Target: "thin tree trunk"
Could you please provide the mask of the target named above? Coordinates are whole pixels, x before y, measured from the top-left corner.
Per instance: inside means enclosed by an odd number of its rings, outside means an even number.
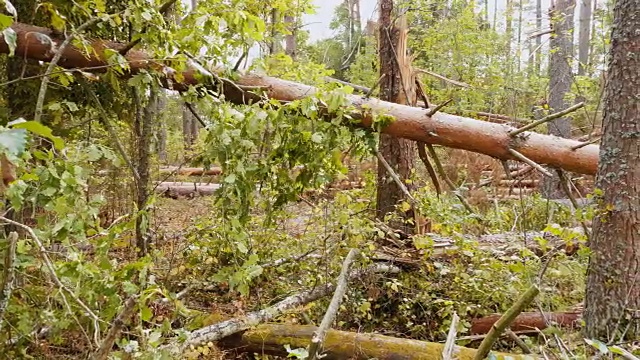
[[[293,16],[288,15],[284,17],[284,21],[287,25],[289,33],[285,37],[285,53],[292,58],[295,59],[296,55],[296,22]]]
[[[402,15],[395,25],[393,21],[395,16],[393,0],[381,0],[380,5],[380,34],[379,38],[380,50],[380,73],[385,75],[381,83],[381,98],[388,101],[402,104],[415,103],[415,90],[413,86],[411,70],[406,53],[406,18]],[[398,176],[403,182],[410,177],[415,158],[413,142],[381,133],[378,151],[394,170]],[[407,200],[404,192],[392,178],[379,160],[377,182],[377,217],[382,220],[387,214],[395,212],[395,206],[401,202]],[[400,228],[407,232],[412,233],[415,227],[403,223],[395,222],[392,226],[396,228]],[[412,212],[406,212],[399,215],[405,220],[413,216]]]
[[[542,42],[541,36],[537,36],[535,46],[536,51],[535,58],[535,65],[536,73],[538,76],[541,72],[541,46]],[[542,0],[536,0],[536,30],[541,32],[542,24]]]
[[[136,166],[139,176],[139,180],[136,185],[137,189],[137,198],[136,205],[139,212],[146,208],[149,196],[150,166],[150,145],[153,134],[153,123],[156,115],[157,105],[157,96],[158,89],[151,89],[149,98],[147,103],[143,106],[139,89],[134,89],[134,96],[136,103],[135,131],[136,137]],[[136,219],[136,244],[139,256],[145,256],[148,252],[148,221],[143,211]]]
[[[167,129],[165,121],[159,121],[157,129],[157,149],[159,161],[162,163],[166,163],[167,159]],[[167,103],[166,95],[163,91],[158,93],[158,97],[156,113],[161,115]]]
[[[271,14],[271,37],[272,35],[271,41],[269,45],[269,54],[271,55],[279,53],[281,50],[281,34],[277,30],[277,24],[279,23],[281,15],[279,9],[273,8]]]
[[[596,338],[610,342],[625,332],[631,321],[636,325],[628,328],[632,331],[626,334],[629,338],[637,337],[638,323],[637,311],[640,307],[640,231],[640,124],[638,117],[640,106],[638,99],[640,91],[640,60],[638,44],[640,44],[640,19],[637,0],[617,0],[615,7],[608,75],[604,105],[604,127],[600,155],[600,161],[596,178],[596,187],[604,192],[599,202],[600,206],[594,222],[594,230],[590,245],[592,253],[588,269],[584,318],[586,322],[585,334],[590,338]]]
[[[549,68],[550,72],[549,93],[549,106],[551,112],[558,112],[570,107],[572,103],[564,99],[570,91],[573,80],[571,61],[573,57],[573,24],[575,4],[575,0],[556,0],[554,8],[549,9],[554,31],[550,44],[551,53]],[[554,172],[552,177],[544,177],[541,189],[542,195],[546,198],[561,198],[566,196],[562,187],[560,178]],[[569,117],[563,117],[550,121],[547,126],[550,134],[566,138],[571,138],[571,121]]]
[[[578,58],[579,62],[578,75],[583,76],[585,75],[589,60],[589,55],[591,35],[591,27],[592,7],[591,0],[581,0],[580,3],[579,35],[578,46]]]

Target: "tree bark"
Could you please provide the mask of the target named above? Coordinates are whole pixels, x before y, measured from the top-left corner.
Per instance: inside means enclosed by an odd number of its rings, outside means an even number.
[[[573,78],[571,62],[573,55],[573,15],[575,7],[575,0],[556,0],[555,7],[550,9],[550,15],[554,32],[550,42],[551,51],[549,69],[550,73],[549,92],[549,105],[551,113],[562,111],[571,106],[573,103],[564,99],[570,91]],[[552,177],[545,177],[540,190],[544,197],[552,199],[566,197],[559,177],[554,171]],[[571,138],[571,121],[569,117],[562,117],[546,123],[550,134],[566,138]]]
[[[438,112],[432,116],[428,116],[428,110],[396,104],[356,95],[348,95],[348,99],[357,110],[352,116],[360,121],[359,125],[370,128],[373,122],[372,113],[383,113],[396,118],[394,122],[383,128],[381,132],[397,137],[481,153],[502,160],[515,160],[509,149],[514,149],[535,162],[582,174],[592,175],[596,173],[599,149],[599,145],[589,145],[573,150],[581,142],[532,132],[527,132],[515,138],[508,136],[513,127]],[[239,86],[224,86],[224,94],[227,101],[239,104],[259,102],[261,97],[237,87],[257,87],[264,90],[265,95],[275,100],[290,101],[314,95],[317,90],[310,86],[256,74],[242,74],[234,83]],[[127,53],[126,58],[130,67],[130,73],[136,73],[142,70],[157,70],[167,75],[162,80],[162,85],[170,90],[185,91],[192,85],[198,85],[203,78],[209,80],[213,78],[195,68],[189,68],[177,77],[176,71],[159,62],[151,60],[145,52],[133,49]],[[62,42],[49,29],[15,22],[12,26],[17,35],[16,55],[46,62],[54,57],[47,42],[29,41],[35,37],[47,36],[56,44]],[[104,57],[104,49],[122,50],[126,44],[96,40],[91,44],[95,50],[89,55],[72,46],[67,47],[58,65],[65,68],[80,68],[97,73],[105,71],[108,63]],[[9,49],[5,41],[0,41],[0,53],[8,53]],[[216,69],[212,71],[221,72],[225,69]]]
[[[568,312],[548,312],[544,313],[538,312],[523,312],[517,316],[513,323],[510,324],[510,330],[517,332],[528,331],[537,332],[547,328],[549,323],[554,323],[557,327],[568,328],[577,327],[580,325],[581,313],[577,311],[570,311]],[[470,334],[487,334],[493,326],[500,318],[502,314],[495,314],[472,320]]]
[[[592,7],[591,0],[580,0],[580,10],[579,29],[578,52],[578,59],[579,61],[578,76],[585,76],[589,60],[589,55],[591,35],[591,25]]]
[[[147,103],[143,105],[139,89],[134,89],[134,97],[136,101],[136,115],[134,124],[136,139],[136,170],[139,175],[139,179],[136,185],[137,189],[137,196],[136,205],[139,212],[145,209],[149,198],[150,166],[150,159],[151,151],[150,147],[153,134],[153,122],[156,117],[157,103],[157,95],[158,89],[151,89],[149,98]],[[136,244],[139,256],[145,256],[148,252],[148,227],[144,218],[146,216],[142,214],[136,218]]]
[[[402,104],[415,104],[416,98],[409,61],[406,51],[406,36],[407,28],[405,16],[401,16],[397,23],[393,20],[395,16],[393,0],[382,0],[380,4],[379,37],[380,74],[385,76],[381,82],[381,100]],[[412,141],[381,133],[378,151],[393,169],[403,183],[410,178],[415,159],[414,148]],[[377,218],[382,220],[386,215],[395,211],[395,207],[401,202],[407,200],[406,195],[401,188],[392,178],[379,161],[378,165],[377,186]],[[399,214],[403,220],[393,224],[391,226],[412,234],[414,227],[405,222],[413,216],[413,210]]]
[[[285,53],[293,59],[295,59],[297,50],[296,45],[296,22],[294,17],[290,15],[286,15],[284,18],[284,21],[287,25],[289,33],[285,37]]]
[[[371,359],[390,360],[395,359],[420,360],[441,359],[444,344],[397,338],[378,334],[358,333],[333,330],[329,330],[324,343],[325,350],[323,359],[351,359],[362,360]],[[226,349],[244,352],[284,356],[288,355],[284,345],[289,345],[291,349],[304,348],[308,346],[316,328],[312,326],[265,324],[243,333],[228,337],[219,342],[218,346]],[[454,345],[454,355],[457,360],[473,360],[477,350]],[[497,359],[537,359],[529,355],[522,355],[493,352]]]
[[[638,322],[637,309],[640,309],[640,233],[640,123],[638,119],[640,104],[637,97],[640,90],[640,19],[637,0],[618,0],[615,5],[608,75],[604,105],[604,127],[596,185],[603,193],[594,223],[594,230],[590,245],[592,253],[588,270],[585,305],[586,336],[610,341],[621,334],[630,322]]]
[[[535,57],[535,66],[536,74],[539,75],[541,71],[541,47],[542,41],[541,36],[536,36]],[[542,0],[536,0],[536,30],[541,32],[542,24]]]

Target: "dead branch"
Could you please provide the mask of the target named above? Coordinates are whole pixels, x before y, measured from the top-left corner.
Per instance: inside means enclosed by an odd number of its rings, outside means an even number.
[[[436,191],[436,194],[439,196],[442,192],[441,186],[433,166],[430,161],[428,156],[426,152],[426,144],[422,142],[416,142],[418,150],[419,157],[423,163],[428,173]]]
[[[454,312],[452,320],[446,341],[442,351],[442,360],[453,360],[453,352],[455,347],[455,343],[457,331],[457,325],[459,321],[459,317],[456,312]]]
[[[347,282],[349,273],[349,269],[359,252],[357,249],[351,249],[344,261],[342,267],[341,272],[337,280],[335,292],[319,327],[314,334],[309,349],[309,360],[315,360],[326,336],[326,334],[334,320],[339,308],[347,288]]]
[[[130,296],[125,302],[121,311],[112,322],[111,327],[105,338],[103,339],[102,343],[96,352],[92,355],[92,360],[106,360],[113,347],[113,345],[117,339],[118,336],[125,324],[132,315],[135,306],[137,302],[137,296]]]
[[[555,119],[560,118],[585,106],[584,101],[574,105],[562,111],[552,114],[546,116],[530,124],[521,127],[515,130],[509,132],[509,136],[514,137],[525,131],[532,129],[540,125]]]
[[[421,73],[429,75],[454,85],[465,88],[469,88],[471,87],[469,84],[455,80],[448,78],[444,76],[431,71],[426,70],[418,68],[414,69],[417,73]]]

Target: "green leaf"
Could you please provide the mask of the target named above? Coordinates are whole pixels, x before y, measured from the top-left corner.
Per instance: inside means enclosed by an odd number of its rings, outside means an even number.
[[[11,155],[18,156],[23,153],[26,147],[26,140],[27,138],[25,129],[10,129],[0,132],[0,149],[4,149],[6,151]]]
[[[14,20],[12,17],[4,14],[0,14],[0,27],[2,27],[2,29],[6,29],[10,27],[13,24]]]
[[[322,134],[318,133],[314,133],[311,138],[311,140],[315,143],[322,143],[323,139],[323,138]]]
[[[231,174],[226,177],[225,177],[224,181],[229,184],[231,184],[235,183],[236,179],[236,175],[235,174]]]
[[[152,319],[153,314],[150,308],[146,306],[141,306],[141,310],[140,315],[142,320],[144,321],[148,321]]]
[[[48,139],[52,141],[56,149],[59,150],[64,147],[64,141],[59,137],[53,135],[52,130],[48,127],[44,125],[39,122],[33,121],[28,121],[12,126],[15,128],[21,129],[25,129],[35,134]]]

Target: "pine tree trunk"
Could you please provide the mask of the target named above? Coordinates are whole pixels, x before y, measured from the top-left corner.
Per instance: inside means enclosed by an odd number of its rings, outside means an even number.
[[[591,35],[591,25],[592,7],[591,0],[581,0],[580,3],[579,35],[578,46],[578,59],[579,61],[578,76],[585,76],[587,66],[589,61],[589,55]]]
[[[407,63],[406,48],[400,44],[406,28],[406,20],[403,16],[398,22],[400,26],[394,23],[395,16],[393,0],[381,0],[380,5],[379,39],[380,73],[386,75],[381,83],[381,99],[402,104],[407,104],[415,101],[415,91],[412,84],[409,80],[411,70]],[[381,133],[378,151],[395,171],[402,181],[408,179],[414,166],[414,160],[415,156],[413,142],[408,140]],[[382,220],[386,215],[395,211],[395,207],[399,202],[406,200],[406,196],[379,161],[378,167],[377,188],[377,217]],[[396,228],[400,228],[409,233],[413,232],[412,226],[398,222],[391,225]],[[407,219],[414,215],[410,212],[400,213],[402,218]],[[404,65],[402,70],[399,63]]]
[[[538,76],[541,72],[541,47],[542,41],[541,36],[536,36],[535,57],[535,65],[536,73]],[[542,27],[542,0],[536,0],[536,27],[537,31],[540,31]]]
[[[603,193],[600,209],[595,219],[590,247],[592,251],[587,278],[584,318],[586,322],[585,332],[588,337],[609,341],[624,331],[630,320],[635,322],[635,334],[628,333],[629,338],[640,335],[637,331],[638,318],[637,313],[640,306],[640,123],[637,118],[640,113],[640,102],[637,95],[640,91],[640,19],[637,0],[618,0],[615,6],[608,78],[604,103],[604,127],[596,185]]]
[[[158,156],[160,163],[164,164],[167,160],[167,130],[166,121],[159,121],[157,131],[157,148]],[[159,92],[158,95],[157,108],[157,112],[158,116],[162,113],[165,108],[167,104],[167,100],[165,92]]]
[[[573,57],[573,24],[575,4],[575,0],[557,0],[554,7],[550,11],[554,31],[550,43],[551,54],[549,68],[550,73],[549,92],[549,105],[551,113],[561,111],[571,106],[571,102],[565,100],[566,95],[570,92],[573,79],[571,61]],[[554,177],[544,177],[541,188],[542,195],[546,198],[562,198],[567,196],[564,192],[559,177],[554,173]],[[550,134],[566,138],[571,138],[571,121],[569,117],[562,117],[548,123],[548,130]]]

